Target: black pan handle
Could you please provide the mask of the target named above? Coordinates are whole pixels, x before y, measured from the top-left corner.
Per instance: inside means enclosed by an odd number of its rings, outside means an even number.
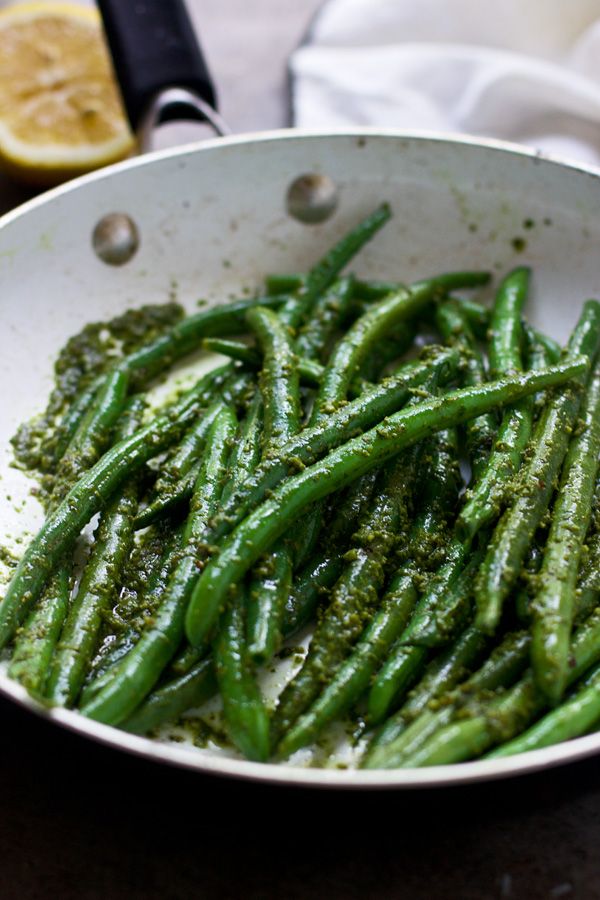
[[[154,100],[163,92],[171,88],[183,88],[200,98],[209,108],[216,109],[216,97],[213,83],[183,0],[97,0],[128,116],[134,131],[138,129]],[[183,106],[178,105],[171,118],[198,118],[197,111],[189,110],[187,116]],[[170,117],[163,114],[163,121]]]

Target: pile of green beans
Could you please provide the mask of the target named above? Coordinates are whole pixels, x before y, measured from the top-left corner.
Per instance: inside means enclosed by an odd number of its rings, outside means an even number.
[[[79,392],[66,396],[57,417],[46,519],[17,566],[0,603],[0,648],[10,652],[9,672],[42,704],[69,707],[94,720],[139,734],[166,737],[177,725],[256,762],[334,760],[340,725],[346,729],[356,766],[367,768],[426,766],[525,752],[600,728],[600,302],[588,299],[564,349],[525,321],[533,274],[525,266],[514,269],[494,288],[491,308],[462,293],[486,287],[488,272],[450,272],[414,282],[364,280],[344,270],[392,216],[384,203],[343,236],[306,274],[267,275],[263,294],[183,318],[132,350],[112,351]],[[230,359],[156,410],[148,401],[149,390],[183,355],[215,352]],[[278,684],[275,697],[263,687],[269,672]]]

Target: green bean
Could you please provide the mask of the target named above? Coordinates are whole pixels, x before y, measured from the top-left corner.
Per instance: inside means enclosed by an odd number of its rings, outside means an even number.
[[[278,751],[281,757],[288,756],[317,737],[328,723],[341,716],[352,706],[367,687],[373,674],[385,658],[390,647],[402,630],[414,605],[416,594],[412,578],[400,572],[393,579],[383,598],[381,605],[366,628],[351,656],[337,670],[321,694],[305,713],[299,717],[281,741]]]
[[[346,322],[353,302],[354,278],[350,276],[334,282],[329,289],[320,296],[315,303],[310,316],[299,332],[296,339],[296,350],[302,360],[326,360],[333,340],[340,329]]]
[[[355,301],[370,302],[382,299],[386,294],[395,293],[406,286],[402,283],[393,281],[357,279],[354,275],[349,275],[353,285],[352,296]],[[271,273],[265,277],[265,290],[268,296],[272,296],[295,293],[306,283],[307,277],[305,273]],[[480,281],[480,273],[473,273],[474,277],[472,283],[462,285],[466,287],[477,287],[484,282]],[[476,318],[480,317],[479,311]]]
[[[374,501],[374,508],[366,513],[352,542],[352,549],[346,555],[346,566],[334,588],[330,603],[317,624],[303,666],[281,694],[272,721],[272,735],[275,743],[285,735],[291,725],[309,706],[321,691],[324,673],[336,668],[341,664],[360,635],[377,603],[379,591],[383,585],[386,561],[395,542],[397,532],[405,532],[413,477],[416,465],[416,453],[403,455],[382,473]]]
[[[203,341],[203,347],[208,351],[222,354],[256,369],[261,365],[261,355],[254,347],[239,341],[211,338]],[[301,384],[312,386],[318,386],[323,377],[324,367],[316,361],[302,357],[297,360]],[[374,388],[372,383],[362,377],[356,377],[350,385],[350,396],[358,396],[366,390]],[[398,343],[396,342],[396,351],[394,358],[398,355]],[[409,342],[412,343],[412,334]]]
[[[590,377],[582,410],[582,430],[572,438],[566,453],[557,495],[553,507],[549,534],[546,544],[538,581],[540,586],[532,605],[532,665],[536,683],[553,705],[559,701],[564,691],[569,665],[569,640],[575,609],[575,594],[580,558],[591,515],[600,449],[600,367],[597,363]]]
[[[388,769],[402,767],[404,757],[413,753],[423,745],[439,730],[451,721],[455,712],[455,707],[452,701],[435,709],[428,708],[416,719],[407,723],[399,710],[381,725],[368,745],[359,764],[362,769]]]
[[[480,755],[495,744],[507,741],[522,731],[547,705],[544,696],[536,686],[530,670],[514,687],[483,705],[475,700],[470,718],[459,718],[435,732],[427,743],[414,753],[404,759],[403,765],[416,766],[447,764],[461,761]],[[595,663],[600,660],[600,611],[596,611],[575,631],[571,645],[572,665],[568,677],[568,684],[572,684]]]
[[[467,495],[468,499],[458,515],[456,526],[457,537],[464,541],[472,541],[479,531],[492,523],[499,517],[502,507],[510,493],[514,478],[518,471],[531,434],[533,405],[532,398],[527,398],[508,410],[509,414],[504,416],[486,466],[481,467],[478,477]]]
[[[299,383],[296,357],[289,334],[277,315],[266,309],[256,307],[248,312],[247,321],[258,341],[263,353],[263,366],[260,378],[260,387],[263,398],[264,414],[264,440],[267,447],[278,448],[299,430],[300,417]]]
[[[322,515],[322,504],[316,502],[303,521],[302,527],[296,531],[293,541],[294,547],[291,554],[296,558],[301,557],[310,543],[311,535],[314,540],[315,533],[319,531]],[[319,425],[313,425],[313,429],[304,430],[302,437],[306,446],[312,454],[319,442],[312,437]],[[441,370],[431,371],[429,378],[436,381],[444,377]],[[282,590],[281,600],[277,608],[282,611],[285,601]],[[414,370],[405,366],[400,374],[405,375]],[[326,417],[317,413],[313,415],[313,419],[319,419],[323,421]],[[289,448],[289,446],[282,448],[281,454]],[[294,457],[293,462],[297,465],[298,460]],[[341,395],[338,400],[344,400]],[[299,549],[304,546],[304,551]]]
[[[437,568],[445,559],[448,551],[453,512],[456,506],[462,482],[458,460],[457,434],[455,429],[436,432],[425,444],[421,462],[424,471],[420,493],[420,508],[411,528],[410,537],[410,551],[418,571],[428,571]]]
[[[83,418],[64,452],[61,461],[60,474],[54,483],[51,502],[53,508],[61,501],[72,486],[97,460],[102,449],[107,445],[110,435],[110,430],[121,414],[126,400],[128,385],[128,375],[118,370],[109,374]]]
[[[378,301],[390,294],[405,290],[407,286],[403,283],[396,281],[354,279],[353,294],[357,300],[369,302]]]
[[[380,340],[386,336],[392,328],[418,314],[440,291],[437,280],[413,284],[411,288],[385,298],[365,312],[351,327],[334,349],[326,367],[314,403],[310,424],[317,424],[319,420],[335,411],[341,400],[345,399],[353,379],[360,369],[363,362]]]
[[[522,336],[521,315],[529,290],[530,271],[523,266],[514,270],[505,277],[498,289],[490,321],[490,342],[489,351],[490,369],[492,377],[518,372],[522,369],[521,353],[520,349]]]
[[[212,659],[205,659],[195,664],[187,673],[173,679],[151,693],[141,705],[126,719],[120,723],[119,728],[132,733],[145,734],[153,731],[165,723],[174,721],[189,709],[200,706],[212,697],[218,689]]]
[[[558,346],[521,319],[530,272],[519,268],[502,281],[492,312],[447,292],[486,283],[487,273],[452,273],[405,286],[338,276],[349,260],[391,215],[385,204],[349,232],[306,274],[271,278],[266,291],[284,290],[284,296],[258,297],[184,320],[131,353],[129,349],[72,401],[39,463],[47,488],[55,478],[45,523],[23,556],[0,604],[0,649],[17,635],[12,667],[35,694],[71,706],[79,693],[84,715],[145,734],[220,692],[230,741],[248,758],[266,762],[271,748],[282,759],[315,740],[326,726],[366,699],[365,727],[379,721],[411,691],[399,710],[377,731],[362,762],[366,768],[442,764],[478,756],[500,742],[519,748],[515,737],[600,660],[600,582],[597,571],[600,494],[600,366],[592,368],[600,343],[600,302],[588,301],[559,364],[550,365]],[[176,554],[164,554],[161,578],[140,574],[138,597],[130,580],[114,609],[107,599],[118,580],[99,577],[122,567],[129,552],[118,536],[133,536],[131,504],[142,467],[154,458],[161,468],[136,527],[164,517],[168,523],[141,535],[141,547],[175,521],[169,513],[191,500]],[[206,349],[229,352],[233,360],[105,452],[128,395],[203,342]],[[326,595],[303,666],[283,692],[270,722],[252,665],[270,660],[282,640],[304,626]],[[560,709],[522,739],[529,747],[581,733],[600,719],[594,671]],[[532,636],[510,635],[466,681],[486,649],[509,591],[521,588],[520,615],[533,616]],[[412,340],[419,323],[429,329],[433,312],[449,347],[442,351],[429,345],[421,362],[410,361],[381,384],[374,383]],[[71,600],[70,558],[81,529],[100,511],[100,527],[75,600]],[[457,501],[462,484],[457,471],[457,430],[465,425],[473,481],[461,509]],[[545,545],[545,568],[527,575],[522,564],[534,538]],[[429,398],[422,386],[452,380],[462,362],[456,390]],[[421,459],[420,504],[409,519],[416,459]],[[489,325],[489,377],[477,344]],[[247,321],[257,345],[224,339],[243,332]],[[346,516],[352,501],[360,512],[360,529]],[[105,640],[82,689],[95,643]],[[575,421],[585,395],[583,432]],[[527,373],[522,373],[521,343],[527,348]],[[375,483],[378,489],[371,509],[367,499]],[[473,586],[478,606],[471,625]],[[56,648],[59,623],[68,621]],[[234,398],[230,383],[244,381]],[[532,669],[523,674],[529,652]]]
[[[290,556],[284,547],[278,546],[271,556],[254,567],[254,574],[250,582],[247,605],[248,609],[248,651],[253,661],[258,664],[263,664],[270,660],[279,648],[282,638],[281,629],[286,603],[289,597],[292,579],[292,569]]]
[[[483,359],[479,350],[465,310],[457,299],[453,298],[437,305],[436,324],[447,343],[460,349],[465,357],[465,365],[463,380],[465,386],[473,386],[486,382],[486,377]],[[466,423],[466,449],[474,477],[477,478],[486,464],[496,434],[496,419],[494,413],[491,411]]]
[[[70,579],[70,567],[62,565],[50,582],[39,605],[32,611],[27,619],[22,633],[17,632],[15,646],[8,671],[9,677],[21,682],[30,694],[38,698],[44,697],[48,671],[68,608],[71,590]]]
[[[586,620],[585,619],[574,632],[571,641],[571,653],[572,657],[568,679],[568,687],[574,683],[594,664],[600,659],[600,609],[595,609]]]
[[[342,573],[345,565],[343,554],[339,552],[323,553],[308,560],[293,583],[283,616],[282,625],[282,635],[286,637],[299,631],[310,622],[317,608],[329,592]]]
[[[281,307],[284,297],[258,297],[245,300],[240,300],[211,308],[184,319],[154,341],[139,348],[127,356],[118,364],[119,368],[133,377],[136,385],[145,383],[188,354],[198,349],[203,338],[211,336],[224,336],[242,333],[244,329],[246,312],[255,306]]]
[[[168,586],[169,579],[172,573],[181,549],[183,526],[179,526],[169,536],[162,553],[148,573],[143,575],[143,581],[136,591],[136,608],[130,616],[124,629],[103,646],[92,664],[91,672],[79,698],[79,706],[85,705],[111,681],[118,670],[118,664],[138,642],[146,624],[154,615]],[[194,662],[199,658],[197,653]]]
[[[528,323],[523,322],[523,329],[527,337],[530,348],[534,344],[538,344],[543,349],[544,357],[551,364],[555,364],[560,359],[562,351],[560,345],[553,339],[546,335],[542,332],[534,328]]]
[[[361,397],[342,406],[337,413],[325,418],[317,425],[303,430],[278,451],[263,461],[253,476],[237,489],[223,506],[214,527],[211,538],[214,542],[232,530],[253,507],[257,505],[292,472],[303,468],[364,429],[375,424],[404,405],[411,396],[411,389],[417,387],[434,376],[442,383],[455,373],[459,358],[456,351],[445,349],[431,359],[426,358],[403,369],[398,375],[392,376]]]
[[[473,582],[473,578],[481,562],[483,554],[480,548],[469,556],[466,545],[451,543],[447,561],[428,585],[425,593],[419,601],[401,642],[405,645],[415,645],[432,648],[443,646],[453,639],[470,611]]]
[[[358,319],[339,343],[327,365],[320,391],[321,401],[318,395],[315,405],[317,412],[312,414],[314,420],[320,414],[320,405],[330,403],[334,405],[346,395],[351,378],[369,355],[377,350],[377,343],[388,336],[392,328],[400,323],[404,324],[428,307],[430,303],[456,288],[485,284],[489,279],[488,272],[449,272],[429,279],[414,282],[409,287],[399,286],[393,295],[384,295],[379,303],[369,309]]]
[[[49,516],[23,556],[9,584],[4,598],[0,603],[0,646],[5,646],[38,598],[46,582],[63,556],[70,551],[81,530],[127,479],[132,477],[147,461],[158,454],[179,438],[196,416],[200,405],[205,382],[203,379],[163,413],[130,437],[118,443],[105,453],[95,465],[81,477],[54,512]]]
[[[587,539],[587,560],[581,571],[576,593],[576,619],[585,614],[591,612],[600,601],[600,533],[597,532]]]
[[[138,503],[139,485],[134,478],[125,487],[123,493],[112,500],[102,515],[93,546],[75,598],[70,608],[61,632],[48,680],[47,695],[52,704],[71,707],[75,702],[81,689],[89,663],[96,648],[104,612],[108,607],[115,594],[120,572],[133,547],[134,519]],[[125,439],[134,433],[139,424],[141,409],[135,406],[130,408],[125,421],[119,431],[119,439]]]
[[[241,421],[238,434],[229,459],[229,478],[223,490],[220,502],[225,502],[242,482],[253,473],[260,460],[261,452],[261,442],[263,427],[263,403],[261,395],[257,390],[249,404],[245,418]]]
[[[476,301],[460,297],[453,297],[452,300],[457,305],[468,324],[470,329],[475,337],[479,340],[486,340],[487,336],[490,318],[490,310]]]
[[[380,671],[376,675],[368,695],[367,719],[370,725],[378,725],[386,718],[394,704],[400,702],[424,671],[429,655],[427,648],[419,646],[406,646],[400,641],[401,635],[390,649],[389,655]]]
[[[265,449],[271,452],[276,451],[298,432],[300,425],[300,401],[297,359],[289,332],[277,316],[269,311],[258,308],[248,314],[248,322],[263,352],[263,363],[259,382],[264,408],[264,425],[263,440]],[[292,555],[285,542],[280,542],[272,551],[270,560],[264,561],[255,569],[246,606],[251,606],[248,618],[248,638],[249,652],[254,662],[263,663],[272,657],[279,647],[281,640],[281,622],[292,579]]]
[[[165,465],[154,488],[153,495],[148,504],[136,517],[135,526],[136,530],[147,527],[173,513],[190,501],[199,467],[200,452],[213,421],[214,411],[208,414],[211,404],[219,397],[232,406],[239,406],[247,392],[252,380],[247,372],[239,371],[231,366],[224,366],[207,374],[207,386],[202,398],[205,408],[198,412],[200,416],[175,450],[171,464]],[[177,479],[177,471],[184,473]],[[216,371],[218,376],[209,379]],[[174,478],[169,477],[170,468]]]
[[[223,703],[223,710],[230,738],[247,759],[265,762],[269,755],[269,719],[252,668],[246,644],[245,591],[238,589],[238,593],[223,615],[214,645],[214,662],[217,679]]]
[[[578,588],[575,599],[575,612],[573,621],[573,625],[577,626],[594,611],[600,601],[600,591],[596,590],[591,590],[583,588]]]
[[[316,424],[332,411],[330,407],[344,400],[352,381],[358,373],[361,361],[365,358],[365,354],[390,325],[405,319],[408,312],[424,302],[420,300],[408,304],[405,292],[402,296],[401,311],[397,312],[398,302],[393,309],[379,307],[372,315],[366,314],[362,316],[349,332],[338,344],[324,372],[319,390],[314,403],[310,421],[312,425]],[[280,604],[268,606],[270,610],[278,609],[282,613],[285,600],[283,591],[288,583],[285,578],[281,583]],[[261,647],[254,642],[256,651],[263,659],[267,651],[267,646]],[[314,518],[319,515],[318,506],[311,511],[310,518]],[[274,647],[274,637],[269,644],[269,648]],[[282,567],[281,562],[278,568],[281,574]],[[272,591],[265,596],[272,597]],[[285,309],[282,314],[285,321]]]
[[[418,331],[418,322],[415,318],[391,330],[387,336],[377,341],[360,366],[360,375],[351,382],[348,390],[349,396],[355,396],[362,382],[365,386],[370,383],[380,381],[389,370],[390,365],[398,361],[413,348]]]
[[[178,675],[186,675],[197,663],[205,658],[210,648],[208,643],[198,648],[192,646],[185,640],[182,646],[171,662],[170,669]]]
[[[210,410],[210,417],[207,412],[199,417],[187,431],[171,456],[161,465],[160,474],[153,488],[153,496],[163,504],[168,496],[174,496],[181,481],[191,472],[197,468],[207,435],[219,410],[218,406],[213,405]],[[136,523],[138,527],[147,527],[153,520],[151,511],[153,507],[152,499],[147,509],[142,511]]]
[[[454,299],[462,309],[476,337],[480,340],[486,340],[490,317],[490,310],[478,302],[463,297]],[[535,328],[523,318],[521,325],[523,332],[528,334],[528,341],[532,339],[543,347],[546,356],[549,364],[555,364],[560,358],[562,349],[559,343],[552,338]]]
[[[219,354],[243,363],[255,369],[260,367],[262,360],[261,354],[255,345],[251,343],[247,343],[243,340],[215,337],[213,338],[206,338],[202,340],[202,349],[209,353]]]
[[[101,375],[94,379],[81,393],[76,396],[56,428],[55,437],[55,443],[52,455],[52,461],[55,466],[62,458],[69,444],[95,400],[100,386],[104,384],[104,376]]]
[[[303,287],[306,281],[306,273],[271,273],[265,277],[265,290],[268,296],[288,294],[294,293]]]
[[[577,626],[592,613],[600,601],[600,582],[598,564],[598,554],[594,557],[590,557],[587,564],[581,568],[573,598],[573,625]],[[519,590],[515,599],[515,605],[520,622],[531,627],[531,609],[533,601],[533,594],[531,589],[526,588]],[[536,569],[532,570],[534,575],[538,575],[542,560],[542,551],[538,549],[539,557],[539,563]],[[531,583],[535,585],[535,576]]]
[[[328,288],[351,259],[377,232],[391,217],[390,205],[384,203],[340,239],[311,269],[294,296],[290,297],[280,310],[281,322],[294,329],[301,325],[312,310],[318,297]]]
[[[591,532],[594,534],[600,533],[600,473],[597,479],[592,510]]]
[[[485,691],[492,691],[510,686],[524,671],[528,663],[531,640],[530,634],[522,629],[507,634],[482,665],[464,684],[460,686],[459,692],[463,695],[462,699],[469,694]]]
[[[455,503],[458,493],[458,480],[455,433],[451,431],[438,433],[425,444],[426,450],[424,454],[426,465],[423,483],[421,508],[411,527],[409,537],[409,554],[411,561],[402,573],[408,584],[412,584],[415,603],[417,598],[414,582],[426,580],[428,570],[435,568],[440,558],[446,555],[446,534],[448,530],[448,510]],[[373,680],[368,699],[368,718],[371,723],[380,722],[388,713],[391,705],[402,696],[418,676],[425,664],[428,654],[419,648],[407,649],[402,643],[403,634],[397,634],[395,644],[389,650],[384,664]]]
[[[429,280],[438,282],[442,294],[461,289],[471,289],[486,285],[490,279],[490,272],[474,271],[466,271],[439,275]],[[355,280],[354,295],[359,299],[369,301],[382,299],[386,295],[397,292],[406,288],[404,284],[397,282],[370,280]],[[422,279],[419,283],[423,283],[427,280]]]
[[[350,539],[360,517],[364,512],[371,499],[378,473],[371,472],[352,485],[347,494],[336,508],[332,522],[328,523],[326,540],[305,563],[295,579],[285,609],[282,622],[282,635],[287,637],[302,629],[311,619],[317,607],[342,574],[345,566],[344,556],[349,548]]]
[[[509,634],[477,671],[458,687],[446,694],[429,700],[428,707],[411,722],[407,722],[402,708],[387,720],[374,736],[361,763],[364,768],[394,768],[404,764],[404,758],[417,751],[442,727],[449,724],[458,708],[474,695],[511,686],[521,676],[528,662],[530,637],[526,632],[522,631]]]
[[[461,761],[483,754],[491,744],[505,740],[512,735],[521,731],[542,708],[539,696],[535,691],[532,678],[525,678],[506,693],[490,701],[485,711],[470,718],[452,720],[433,734],[429,740],[420,748],[404,757],[403,765],[409,767],[447,764]]]
[[[264,662],[272,656],[278,647],[280,636],[280,622],[283,608],[289,592],[292,570],[290,554],[286,552],[279,552],[259,564],[255,571],[247,597],[248,642],[250,655],[257,662]],[[232,460],[230,467],[235,474],[236,481],[229,481],[231,489],[254,471],[260,459],[261,444],[260,439],[261,433],[258,427],[250,428],[246,438],[247,450],[246,459],[241,466],[236,465],[237,460]],[[257,393],[257,398],[262,411],[262,397]],[[244,446],[241,439],[239,446]]]
[[[300,528],[288,530],[283,539],[292,562],[292,571],[295,572],[300,569],[313,553],[320,541],[322,529],[326,518],[326,511],[323,504],[315,504],[305,517]]]
[[[369,759],[373,761],[373,767],[377,767],[377,760],[383,760],[383,767],[387,767],[387,760],[396,756],[403,744],[399,740],[400,736],[405,733],[410,724],[426,713],[435,700],[443,696],[460,682],[461,678],[480,660],[486,648],[487,640],[480,632],[470,626],[459,636],[454,644],[427,665],[420,680],[408,695],[407,699],[398,711],[389,719],[379,731],[376,740],[372,741],[364,763]],[[415,728],[408,736],[408,741],[414,740]],[[420,725],[417,733],[424,733]]]
[[[564,701],[560,706],[548,713],[523,733],[487,754],[485,758],[500,758],[541,748],[577,737],[589,731],[600,720],[600,665],[596,665],[579,686],[575,693]]]
[[[500,405],[509,405],[541,388],[555,386],[575,377],[580,378],[588,370],[588,360],[583,358],[578,362],[574,361],[536,372],[514,376],[495,382],[456,391],[393,414],[376,427],[330,452],[325,459],[308,467],[282,484],[221,543],[219,553],[209,561],[194,590],[186,618],[186,631],[191,644],[199,644],[212,628],[225,599],[229,585],[240,581],[250,567],[308,506],[389,460],[399,452],[436,431],[451,427]]]
[[[488,638],[470,624],[446,650],[429,663],[420,681],[411,691],[402,708],[402,713],[405,719],[414,720],[423,712],[431,701],[457,685],[466,674],[482,661],[490,642]]]
[[[173,487],[169,493],[163,493],[138,512],[135,522],[135,530],[137,531],[159,523],[168,521],[169,517],[180,515],[189,504],[200,466],[200,462],[198,461],[190,467],[190,471]]]
[[[514,606],[517,619],[519,623],[528,627],[531,625],[531,607],[533,586],[542,561],[542,546],[545,540],[544,536],[536,536],[536,542],[531,545],[525,558],[514,600]]]
[[[255,305],[281,306],[283,299],[279,296],[238,301],[202,312],[184,319],[153,341],[137,349],[118,362],[115,367],[93,381],[74,403],[59,426],[57,443],[54,453],[56,462],[62,458],[66,449],[82,419],[87,413],[91,404],[98,402],[98,393],[109,391],[115,379],[127,381],[139,387],[190,352],[197,349],[198,343],[204,336],[235,334],[242,330],[246,311]],[[74,469],[79,470],[74,460]]]
[[[109,441],[112,427],[121,414],[126,398],[127,376],[114,372],[98,390],[96,398],[78,424],[66,449],[63,458],[64,470],[56,481],[48,505],[48,513],[52,514],[77,477],[98,459],[102,449]],[[39,610],[34,610],[27,620],[19,636],[14,655],[19,665],[14,671],[15,677],[39,692],[46,683],[48,676],[47,667],[50,663],[68,606],[65,596],[64,582],[70,583],[72,564],[64,558],[60,566],[65,571],[56,573],[41,601]],[[34,647],[39,652],[37,658],[33,653]],[[32,671],[27,674],[28,665]]]
[[[130,653],[122,660],[111,681],[82,708],[82,713],[90,718],[109,724],[117,724],[131,714],[156,683],[163,670],[177,650],[183,637],[184,612],[197,574],[197,543],[203,534],[207,521],[214,513],[223,485],[227,460],[237,424],[232,410],[224,404],[214,422],[207,441],[207,447],[196,485],[190,511],[183,535],[183,549],[169,580],[165,593],[152,621]]]
[[[182,479],[199,460],[207,436],[219,410],[219,406],[213,405],[210,410],[210,416],[206,413],[198,419],[186,433],[173,454],[161,465],[159,478],[154,488],[155,493],[167,492],[171,487]]]
[[[518,576],[521,564],[538,526],[547,509],[554,485],[565,455],[570,435],[578,413],[582,394],[581,386],[586,376],[582,373],[574,382],[549,400],[534,429],[530,461],[521,471],[513,503],[504,513],[490,543],[475,586],[478,611],[476,625],[487,633],[493,633],[499,621],[503,603]],[[592,359],[596,353],[600,332],[600,303],[588,300],[568,344],[566,360],[580,354]]]
[[[262,360],[260,352],[253,346],[239,341],[217,338],[207,338],[201,343],[204,349],[209,352],[222,354],[238,361],[242,362],[255,369],[259,368]],[[323,368],[320,363],[301,356],[297,361],[298,373],[302,382],[311,386],[317,386],[322,378]]]
[[[521,460],[531,435],[533,415],[533,398],[529,397],[504,412],[495,442],[486,463],[482,465],[458,518],[456,528],[459,539],[470,542],[479,531],[497,519],[521,464]],[[521,312],[527,296],[529,281],[529,270],[522,268],[514,271],[502,282],[497,294],[491,321],[490,358],[494,372],[500,375],[522,370],[521,343]],[[530,368],[539,368],[549,364],[547,359],[542,359],[538,364],[537,360],[531,360]]]
[[[529,370],[542,368],[548,365],[554,364],[560,359],[562,352],[561,346],[556,345],[557,352],[549,346],[548,342],[526,322],[522,321],[522,328],[525,341],[524,357],[526,361],[526,368]],[[546,403],[547,399],[543,391],[532,399],[532,415],[535,420]]]

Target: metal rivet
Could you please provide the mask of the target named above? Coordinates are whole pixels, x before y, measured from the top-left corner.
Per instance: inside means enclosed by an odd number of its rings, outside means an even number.
[[[110,265],[119,266],[125,264],[133,257],[137,250],[140,242],[139,234],[136,224],[126,213],[110,213],[99,220],[94,229],[92,237],[92,244],[95,252],[102,261]]]
[[[322,222],[329,218],[337,206],[338,198],[337,188],[332,179],[325,175],[311,173],[299,176],[291,184],[287,193],[287,209],[290,215],[300,221],[307,224],[313,224]]]

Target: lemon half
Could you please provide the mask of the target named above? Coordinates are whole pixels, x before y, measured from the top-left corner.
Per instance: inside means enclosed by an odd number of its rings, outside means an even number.
[[[95,9],[52,1],[46,2],[19,3],[0,11],[0,166],[20,180],[36,185],[47,186],[127,157],[136,146],[125,115],[105,43],[99,15]]]

